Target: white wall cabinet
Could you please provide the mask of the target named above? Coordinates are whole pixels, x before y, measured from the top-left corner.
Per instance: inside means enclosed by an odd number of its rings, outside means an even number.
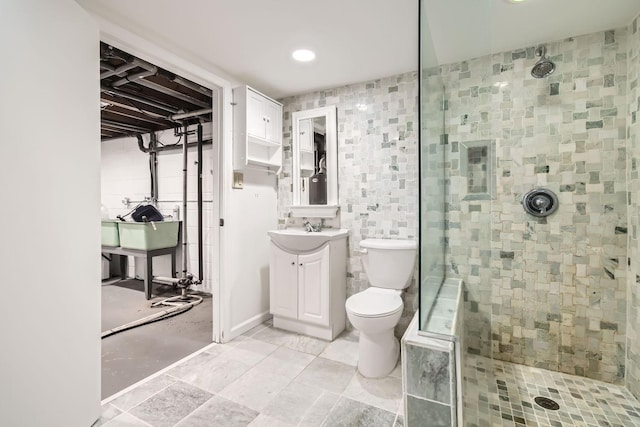
[[[255,169],[276,173],[280,171],[282,163],[282,105],[248,86],[241,86],[233,89],[234,107],[234,170]]]
[[[328,340],[332,340],[345,329],[346,317],[345,309],[346,291],[346,238],[332,241],[309,253],[290,253],[271,242],[270,275],[270,309],[275,327],[305,334]]]

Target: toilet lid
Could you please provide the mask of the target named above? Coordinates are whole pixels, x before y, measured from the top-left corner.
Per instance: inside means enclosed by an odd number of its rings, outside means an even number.
[[[397,291],[385,289],[369,288],[364,291],[356,294],[348,298],[345,305],[347,310],[353,314],[362,317],[381,317],[393,314],[402,309],[403,305],[402,299]]]

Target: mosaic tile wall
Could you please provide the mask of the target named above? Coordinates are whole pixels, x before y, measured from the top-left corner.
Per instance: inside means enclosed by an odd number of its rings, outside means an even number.
[[[627,226],[626,205],[626,180],[627,28],[547,43],[548,56],[557,64],[556,73],[545,79],[534,79],[529,73],[536,60],[533,47],[491,55],[442,67],[448,102],[446,125],[450,155],[447,161],[450,185],[447,197],[449,254],[447,276],[462,278],[467,286],[467,318],[466,345],[469,352],[502,360],[580,375],[615,383],[623,382],[625,370]],[[460,164],[462,145],[488,139],[495,143],[496,190],[490,200],[460,200],[470,186]],[[559,199],[559,210],[545,220],[525,214],[520,203],[523,194],[534,187],[545,187],[555,192]]]
[[[339,218],[326,222],[327,226],[341,227],[349,230],[348,248],[349,258],[347,268],[347,297],[366,289],[368,285],[358,252],[360,240],[367,238],[390,238],[417,239],[418,227],[418,158],[417,150],[418,102],[417,72],[400,75],[282,99],[284,107],[283,134],[283,170],[278,179],[278,207],[279,225],[283,227],[298,224],[301,220],[287,217],[292,200],[292,183],[291,116],[292,112],[330,105],[337,105],[338,134]],[[403,297],[405,304],[404,312],[396,330],[396,335],[401,336],[411,320],[418,307],[417,264],[414,276]]]
[[[640,287],[640,242],[637,237],[640,232],[640,181],[638,169],[640,168],[640,148],[639,144],[640,126],[638,119],[640,104],[638,87],[640,71],[640,17],[636,17],[629,27],[628,51],[628,66],[629,74],[627,122],[628,126],[628,152],[627,175],[628,179],[629,227],[628,243],[629,251],[628,291],[627,342],[627,355],[626,378],[627,386],[636,398],[640,399],[640,339]]]

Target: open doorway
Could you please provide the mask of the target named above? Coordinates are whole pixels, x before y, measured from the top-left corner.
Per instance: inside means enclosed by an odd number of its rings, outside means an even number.
[[[101,159],[103,231],[102,331],[106,336],[102,342],[102,399],[106,398],[210,344],[214,340],[213,322],[214,305],[211,296],[218,279],[216,267],[219,263],[219,179],[220,169],[219,124],[219,91],[205,87],[108,44],[101,42]],[[192,302],[189,307],[176,309],[157,304],[166,298],[181,297]],[[168,235],[161,226],[177,225]],[[155,211],[160,217],[148,220]],[[143,209],[147,214],[134,218]]]

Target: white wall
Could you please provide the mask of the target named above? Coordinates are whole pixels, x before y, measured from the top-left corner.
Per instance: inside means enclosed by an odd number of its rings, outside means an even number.
[[[242,333],[269,316],[269,239],[267,231],[277,229],[277,189],[275,176],[264,172],[244,171],[244,189],[229,189],[227,215],[225,219],[225,227],[229,237],[226,249],[226,275],[225,292],[228,299],[224,300],[223,310],[229,310],[227,338]]]
[[[3,59],[0,83],[0,124],[4,132],[0,144],[0,197],[4,202],[0,215],[1,224],[0,267],[5,298],[0,315],[0,426],[89,426],[100,416],[100,241],[99,182],[100,158],[99,149],[98,30],[86,13],[72,0],[0,1],[0,55]]]
[[[101,189],[101,201],[108,211],[111,218],[128,213],[137,203],[150,195],[149,155],[139,150],[136,138],[123,138],[102,142],[101,147],[102,154],[101,165],[102,184]],[[213,280],[217,280],[217,273],[213,268],[213,259],[217,256],[218,246],[217,230],[218,188],[218,149],[216,140],[213,145],[204,145],[203,150],[203,231],[204,283],[193,289],[211,292]],[[165,215],[172,215],[176,205],[180,210],[180,219],[183,220],[182,203],[183,180],[182,173],[182,149],[158,153],[158,208]],[[189,148],[188,159],[187,223],[189,272],[198,276],[197,193],[197,148]],[[170,255],[154,258],[154,276],[170,276]],[[130,277],[144,278],[145,272],[143,262],[136,262],[130,256],[128,273]],[[173,129],[158,133],[159,141],[168,145],[176,142],[178,138],[173,136]],[[121,201],[128,196],[132,202],[127,208]],[[145,146],[148,146],[149,135],[144,135]],[[179,256],[177,267],[181,271],[181,260]],[[189,136],[189,142],[195,142],[195,136]],[[205,135],[211,134],[211,130],[204,130]]]

